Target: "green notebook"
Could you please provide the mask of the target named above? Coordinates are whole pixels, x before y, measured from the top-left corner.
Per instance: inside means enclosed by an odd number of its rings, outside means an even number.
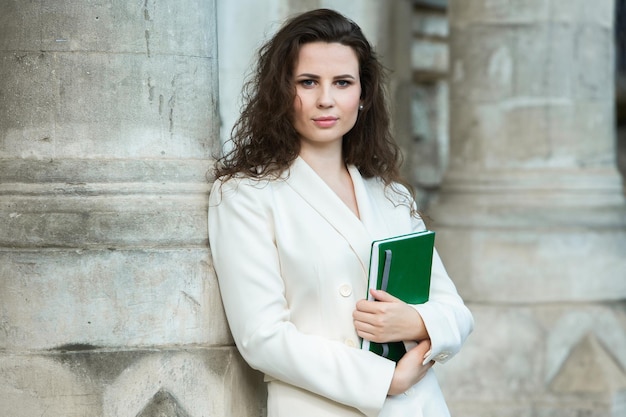
[[[369,288],[381,289],[409,304],[421,304],[428,300],[429,295],[435,232],[427,230],[420,232],[373,241],[371,251],[369,278]],[[405,342],[378,343],[362,340],[362,349],[369,350],[384,357],[397,362],[406,352]],[[368,289],[367,300],[373,300],[371,296]]]

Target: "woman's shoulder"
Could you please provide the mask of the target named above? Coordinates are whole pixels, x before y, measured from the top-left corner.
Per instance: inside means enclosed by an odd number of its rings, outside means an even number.
[[[265,178],[260,178],[254,177],[240,173],[228,176],[223,176],[215,179],[212,186],[214,189],[217,185],[221,188],[232,189],[237,188],[241,186],[246,187],[251,187],[256,188],[260,186],[266,186],[272,180]]]
[[[226,198],[249,198],[262,199],[264,195],[271,192],[274,183],[281,179],[271,178],[258,178],[243,174],[236,174],[232,176],[217,178],[212,184],[209,198],[212,203],[218,202]]]
[[[411,194],[405,185],[397,182],[392,182],[387,185],[381,177],[372,177],[370,178],[364,178],[364,182],[370,190],[384,197],[397,205],[406,205],[411,206],[414,202]]]

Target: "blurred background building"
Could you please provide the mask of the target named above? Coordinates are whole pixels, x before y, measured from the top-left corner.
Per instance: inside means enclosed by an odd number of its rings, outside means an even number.
[[[525,417],[626,416],[626,209],[623,180],[626,170],[626,11],[623,0],[300,0],[221,0],[46,2],[7,0],[0,3],[0,415],[15,417],[50,416],[263,416],[264,398],[261,377],[243,363],[232,344],[211,268],[206,229],[207,170],[238,114],[241,85],[254,61],[254,52],[288,15],[318,7],[335,8],[360,24],[390,70],[390,89],[396,136],[406,154],[405,172],[419,192],[421,206],[437,236],[437,246],[451,275],[475,316],[476,329],[459,355],[437,371],[454,417],[520,416]]]

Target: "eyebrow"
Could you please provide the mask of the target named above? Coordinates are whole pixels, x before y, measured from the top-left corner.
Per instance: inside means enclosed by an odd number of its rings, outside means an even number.
[[[296,78],[305,78],[318,79],[321,77],[320,76],[313,74],[307,73],[298,74]],[[344,75],[339,75],[332,78],[335,79],[343,79],[347,78],[355,80],[357,79],[352,75],[348,74],[342,74]]]

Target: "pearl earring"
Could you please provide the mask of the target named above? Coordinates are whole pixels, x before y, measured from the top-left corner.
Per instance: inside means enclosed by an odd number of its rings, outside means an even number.
[[[360,106],[359,104],[359,110],[363,110],[364,107],[362,103]]]

